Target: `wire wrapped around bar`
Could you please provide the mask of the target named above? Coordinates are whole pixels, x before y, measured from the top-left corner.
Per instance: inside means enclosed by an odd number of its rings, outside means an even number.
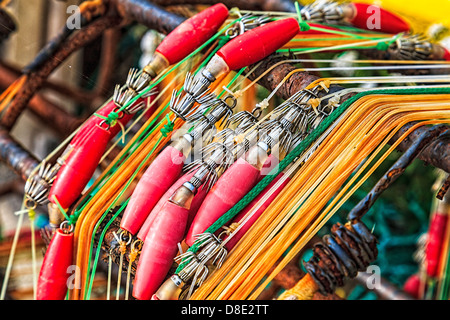
[[[365,271],[370,264],[376,259],[378,253],[377,244],[377,239],[361,221],[357,221],[349,222],[344,225],[338,223],[332,226],[331,231],[331,235],[325,235],[319,243],[315,244],[313,249],[314,253],[313,257],[307,262],[303,262],[304,267],[317,284],[321,293],[326,295],[333,293],[336,287],[343,286],[345,278],[354,278],[359,271]]]

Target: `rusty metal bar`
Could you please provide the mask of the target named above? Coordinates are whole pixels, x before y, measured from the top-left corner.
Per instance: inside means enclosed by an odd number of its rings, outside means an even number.
[[[116,15],[109,14],[99,18],[74,35],[72,38],[66,40],[59,50],[35,72],[29,74],[26,82],[14,99],[9,107],[6,111],[1,120],[1,124],[5,129],[10,130],[14,125],[22,112],[36,91],[40,89],[47,78],[61,63],[63,61],[74,52],[97,38],[107,29],[116,26],[120,23],[121,18]]]
[[[388,300],[416,300],[406,293],[384,278],[380,277],[379,281],[375,287],[370,290],[377,294],[381,299]],[[355,278],[360,284],[365,285],[371,280],[372,274],[364,272],[359,272],[356,278]]]
[[[258,0],[223,0],[219,2],[221,2],[229,8],[236,7],[243,10],[268,11],[276,11],[291,12],[295,12],[295,6],[293,1],[289,0],[268,0],[264,1]],[[186,5],[212,5],[217,3],[217,0],[153,0],[152,2],[156,4],[161,6]]]
[[[392,185],[396,180],[406,169],[424,148],[434,141],[444,138],[450,138],[449,131],[446,125],[436,125],[423,132],[405,152],[389,169],[381,178],[371,190],[349,213],[347,217],[348,220],[360,220],[384,191]]]
[[[93,99],[95,99],[95,92],[85,90],[81,88],[77,88],[68,86],[64,84],[48,79],[42,84],[42,89],[46,89],[51,90],[78,103],[85,105],[91,104]],[[3,89],[11,84],[23,74],[18,68],[8,64],[0,60],[0,85]]]
[[[431,143],[426,147],[422,151],[417,157],[422,160],[426,163],[434,167],[439,168],[443,170],[448,173],[450,173],[450,137],[443,137]],[[420,136],[424,132],[428,130],[428,127],[422,126],[415,130],[405,139],[400,144],[396,149],[400,151],[405,152]],[[392,145],[392,142],[398,140],[398,138],[412,126],[416,123],[412,122],[402,127],[393,137],[390,142]],[[450,126],[447,126],[447,129],[450,129]]]
[[[172,13],[170,13],[157,5],[151,2],[144,0],[110,0],[111,3],[115,5],[120,15],[128,20],[135,21],[146,26],[151,29],[154,29],[162,33],[167,34],[174,29],[185,20],[185,18]]]
[[[436,196],[437,199],[442,200],[444,199],[447,193],[450,186],[450,175],[448,175],[443,184],[438,192]]]
[[[0,127],[0,160],[7,165],[24,181],[26,180],[33,170],[39,163],[38,159],[24,148],[23,146],[12,137],[10,135],[8,130],[4,128]]]
[[[35,94],[28,103],[27,108],[45,124],[51,124],[51,128],[62,137],[66,137],[78,127],[83,120],[80,118],[75,117],[65,111],[64,109],[45,98],[39,94]],[[18,76],[18,74],[7,67],[0,64],[0,88],[4,90],[16,80]]]

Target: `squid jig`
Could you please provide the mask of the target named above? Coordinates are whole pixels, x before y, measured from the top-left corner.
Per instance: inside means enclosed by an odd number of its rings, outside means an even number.
[[[99,114],[107,118],[107,120],[98,119],[98,117],[93,117],[84,127],[79,134],[75,136],[66,155],[50,190],[49,195],[49,209],[55,217],[63,218],[59,212],[58,203],[65,209],[69,208],[81,193],[92,176],[106,148],[107,144],[132,117],[132,115],[145,106],[145,99],[155,91],[150,91],[145,94],[141,94],[155,76],[170,65],[178,62],[211,37],[218,29],[228,16],[228,10],[223,4],[219,3],[197,14],[184,22],[169,34],[158,46],[152,59],[140,73],[135,69],[131,69],[124,87],[116,86],[113,98],[103,109]],[[136,96],[140,96],[135,103],[126,107]],[[122,126],[114,125],[118,119]],[[180,48],[177,44],[182,41],[184,45]],[[53,224],[59,224],[57,219]]]
[[[236,158],[236,156],[242,148],[233,148],[234,142],[234,137],[256,123],[260,110],[255,110],[251,113],[247,111],[242,111],[230,117],[227,128],[216,134],[213,142],[201,150],[202,158],[184,167],[187,174],[182,177],[191,176],[189,180],[185,182],[169,195],[159,200],[164,202],[159,210],[152,213],[139,233],[145,238],[136,276],[134,296],[140,299],[149,299],[160,285],[171,265],[177,251],[176,245],[182,240],[191,221],[190,216],[194,216],[210,188],[214,185],[218,178]],[[187,206],[189,211],[186,218],[186,213],[175,216],[179,220],[169,222],[163,219],[169,219],[169,215],[165,211],[172,212],[174,209],[184,213]],[[173,223],[181,225],[185,230],[166,230],[171,233],[166,237],[161,237],[160,232],[161,228],[173,227]],[[167,257],[163,261],[156,248],[161,248],[163,243],[165,249],[170,248],[170,255],[166,249]],[[245,139],[238,144],[246,146]],[[222,131],[226,131],[229,134],[221,135]],[[175,205],[173,201],[179,199]],[[235,126],[234,130],[229,126]],[[151,273],[151,279],[147,278]],[[229,132],[234,131],[234,135]],[[223,140],[224,136],[228,138]],[[155,260],[157,255],[159,259]]]
[[[211,131],[215,130],[215,123],[219,121],[222,117],[222,123],[226,122],[227,127],[236,122],[234,115],[230,117],[232,111],[237,101],[229,95],[222,100],[215,98],[215,102],[211,101],[206,105],[212,106],[208,114],[200,114],[197,116],[191,118],[203,118],[193,129],[190,133],[186,134],[180,139],[195,140],[202,136],[205,144],[216,139],[219,134],[216,134],[213,139]],[[184,183],[189,181],[194,176],[194,171],[189,169],[190,167],[199,165],[195,161],[189,165],[185,166],[186,173],[179,178],[165,193],[159,200],[153,209],[147,217],[144,223],[137,234],[137,238],[144,241],[152,222],[162,206],[177,189]],[[206,194],[206,188],[202,188],[195,196],[190,206],[189,212],[188,225],[191,223]],[[231,99],[231,105],[227,104],[226,101]],[[232,129],[226,128],[218,133]],[[240,112],[235,115],[239,115],[242,112]],[[203,152],[207,149],[203,149]]]
[[[65,220],[55,232],[50,242],[43,261],[38,280],[37,286],[36,299],[39,300],[64,300],[68,289],[68,283],[70,275],[69,268],[73,264],[72,260],[74,243],[73,226],[66,221]]]
[[[183,120],[185,115],[194,105],[200,99],[208,98],[209,86],[220,76],[232,70],[236,70],[255,63],[263,59],[281,47],[292,39],[299,31],[299,25],[296,19],[290,18],[281,20],[265,23],[248,30],[242,28],[245,32],[235,37],[220,49],[215,54],[204,68],[194,76],[188,73],[185,80],[184,90],[184,94],[178,96],[176,91],[173,92],[171,104],[173,112]],[[234,34],[236,27],[230,33]]]
[[[122,218],[120,226],[122,230],[124,230],[134,235],[137,234],[142,227],[159,200],[164,194],[174,183],[179,177],[183,168],[185,160],[195,143],[201,139],[206,141],[211,138],[211,131],[215,130],[215,124],[223,118],[222,122],[231,114],[236,102],[235,101],[230,105],[226,103],[227,98],[223,100],[219,99],[210,100],[201,105],[200,109],[188,118],[188,124],[192,122],[196,124],[191,131],[186,133],[163,150],[155,159],[142,176],[131,196]]]
[[[384,9],[369,4],[361,3],[339,3],[325,0],[316,1],[303,7],[300,11],[302,18],[306,21],[336,25],[349,24],[361,29],[372,30],[376,28],[378,32],[390,33],[395,34],[409,31],[410,27],[407,22],[398,16]],[[369,21],[373,21],[373,25],[369,25]],[[378,14],[375,20],[374,14]]]
[[[189,230],[185,240],[188,245],[192,246],[195,240],[195,236],[201,234],[221,216],[237,203],[238,201],[254,187],[261,177],[261,169],[272,153],[279,160],[283,158],[292,142],[293,135],[299,128],[306,131],[307,119],[307,114],[313,109],[307,102],[312,98],[317,96],[317,91],[323,88],[318,86],[311,90],[303,90],[298,92],[275,110],[279,114],[275,119],[269,120],[264,124],[262,124],[260,129],[263,133],[257,143],[243,156],[238,159],[221,177],[217,182],[212,190],[208,194],[199,209]]]
[[[289,178],[285,179],[269,197],[266,197],[266,193],[284,176],[282,172],[270,185],[266,187],[260,195],[252,202],[243,209],[232,221],[229,227],[222,227],[226,230],[218,235],[211,233],[203,233],[199,235],[195,235],[195,243],[199,249],[197,253],[189,251],[176,257],[175,261],[182,261],[186,264],[178,273],[173,275],[165,281],[154,295],[152,299],[169,300],[177,299],[190,296],[195,287],[200,286],[207,276],[212,267],[219,268],[229,252],[267,207],[276,197],[279,192],[288,184]],[[224,133],[218,135],[222,137],[228,137],[225,141],[233,156],[238,158],[248,150],[252,139],[244,138],[232,148],[229,141],[233,141],[235,136],[245,131],[255,125],[257,120],[255,114],[259,113],[259,108],[255,108],[252,114],[245,111],[235,115],[235,119],[239,119],[240,123],[234,134],[229,132],[232,129],[226,128]],[[304,126],[300,125],[301,121],[298,119],[308,119],[308,123],[311,131],[316,126],[318,122],[327,115],[324,113],[320,113],[315,117],[305,117],[295,116],[292,114],[285,119],[291,119],[290,125],[285,124],[286,128],[296,128],[299,132],[293,140],[291,144],[291,148],[298,144],[306,134]],[[248,216],[254,204],[260,201],[264,196],[266,198],[260,208],[249,217]],[[298,104],[313,93],[308,91],[307,94],[301,92],[295,95]],[[189,290],[182,292],[188,282],[191,282]],[[198,211],[191,226],[190,233],[194,223],[198,218]],[[257,126],[256,131],[267,126]],[[255,175],[255,180],[259,181],[260,175]],[[208,195],[215,190],[216,186],[214,186]],[[188,244],[189,232],[185,240]],[[293,124],[293,119],[297,119],[297,123]],[[231,233],[234,237],[227,238]],[[284,104],[285,109],[290,109],[285,104]],[[242,223],[238,230],[235,229]],[[249,219],[243,223],[243,219]],[[252,133],[250,129],[247,134]],[[229,172],[230,168],[225,173]]]
[[[395,57],[401,60],[443,60],[450,61],[450,52],[444,47],[436,43],[431,43],[424,37],[420,35],[411,35],[397,38],[395,42],[391,44],[387,50],[387,52],[391,54]]]
[[[203,150],[203,160],[198,161],[193,165],[195,173],[190,180],[182,184],[163,205],[159,212],[157,212],[152,222],[145,238],[136,272],[135,281],[133,289],[133,296],[138,299],[150,299],[156,291],[163,281],[165,276],[169,270],[178,251],[178,246],[185,234],[189,215],[189,211],[196,196],[200,193],[204,196],[218,178],[226,169],[232,161],[232,156],[228,151],[226,147],[216,148],[213,143]]]
[[[196,102],[206,106],[210,101],[216,102],[213,94],[208,94],[209,86],[218,76],[231,70],[235,70],[254,63],[268,56],[290,40],[299,32],[298,22],[291,18],[271,22],[247,31],[231,40],[221,48],[217,52],[203,70],[193,79],[188,75],[184,86],[186,95],[180,100],[176,91],[172,92],[171,109],[177,117],[187,121],[189,117],[195,117],[190,110]],[[180,175],[186,156],[190,152],[193,138],[186,136],[167,147],[157,156],[141,178],[132,195],[123,216],[121,223],[121,228],[133,234],[137,233],[148,215],[161,197]]]

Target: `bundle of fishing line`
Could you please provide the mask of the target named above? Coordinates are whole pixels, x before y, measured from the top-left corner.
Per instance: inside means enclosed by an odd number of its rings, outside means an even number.
[[[90,299],[97,270],[103,252],[108,256],[107,300],[112,298],[112,265],[118,264],[115,298],[148,300],[207,299],[256,300],[278,274],[312,242],[319,231],[402,142],[418,128],[433,128],[425,139],[443,139],[449,134],[443,125],[450,123],[450,55],[443,43],[415,34],[409,18],[369,4],[314,1],[302,7],[296,2],[296,12],[247,11],[216,4],[191,17],[162,40],[149,63],[142,70],[132,69],[125,84],[116,86],[115,94],[35,169],[27,181],[21,214],[33,212],[36,207],[48,205],[51,238],[35,288],[36,299]],[[330,294],[369,266],[377,258],[377,239],[363,221],[362,214],[332,227],[332,232],[314,245],[314,256],[304,263],[305,275],[296,285],[275,294],[277,299],[312,299],[315,293]],[[94,174],[111,150],[122,140],[125,144],[118,155],[98,174]],[[17,91],[15,87],[3,92],[1,108],[6,108]],[[67,268],[74,265],[76,272],[74,278]],[[126,273],[126,286],[122,288],[122,273]],[[448,278],[443,284],[448,298]],[[405,131],[400,131],[408,124],[413,124]]]

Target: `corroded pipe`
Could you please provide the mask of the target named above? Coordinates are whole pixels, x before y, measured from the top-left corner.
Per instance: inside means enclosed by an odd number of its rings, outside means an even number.
[[[18,142],[12,137],[10,135],[7,129],[0,127],[0,160],[4,163],[8,165],[14,172],[20,176],[22,180],[26,181],[33,170],[39,163],[36,157],[29,152]]]

